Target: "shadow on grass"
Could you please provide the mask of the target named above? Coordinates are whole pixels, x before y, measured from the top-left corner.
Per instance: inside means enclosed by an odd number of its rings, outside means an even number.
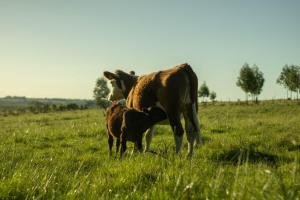
[[[157,179],[157,174],[149,172],[143,172],[143,173],[139,175],[139,181],[149,183],[154,183]]]
[[[88,152],[95,153],[100,151],[100,148],[98,147],[89,147],[87,150]]]
[[[254,163],[263,163],[272,165],[276,165],[279,160],[278,156],[267,153],[260,152],[251,147],[249,148],[237,148],[237,147],[218,155],[215,155],[213,159],[217,161],[222,161],[226,163],[227,164],[232,164],[237,165],[235,164]]]
[[[32,148],[43,150],[43,149],[47,149],[52,148],[52,145],[49,143],[41,142],[39,143],[31,145],[34,147]]]
[[[209,132],[212,134],[220,134],[229,133],[233,131],[233,127],[227,126],[220,126],[216,127],[213,127],[209,129]]]
[[[223,129],[221,128],[213,128],[209,131],[212,133],[219,134],[227,132]]]
[[[300,151],[300,145],[293,145],[295,146],[291,146],[287,149],[290,151]]]
[[[300,151],[300,144],[297,144],[295,140],[284,140],[280,142],[280,144],[279,142],[277,146],[280,148],[285,148],[289,151]]]

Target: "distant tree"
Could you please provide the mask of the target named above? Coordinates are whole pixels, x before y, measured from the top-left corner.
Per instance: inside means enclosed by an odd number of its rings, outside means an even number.
[[[262,88],[264,84],[265,80],[263,76],[263,74],[259,69],[257,65],[254,65],[252,68],[252,69],[254,76],[255,83],[253,88],[251,92],[251,93],[253,96],[254,99],[255,97],[255,102],[258,103],[258,94],[259,96],[262,90]]]
[[[283,67],[281,72],[276,82],[281,85],[285,88],[287,89],[287,99],[288,97],[288,93],[291,88],[290,87],[290,79],[289,81],[290,67],[288,65],[284,65],[284,67]]]
[[[42,108],[42,112],[46,113],[50,111],[50,105],[48,104],[44,104]]]
[[[248,95],[254,87],[254,80],[255,78],[253,73],[248,63],[245,63],[240,70],[239,76],[236,85],[242,89],[245,93],[246,97],[246,101],[248,101]]]
[[[94,100],[87,100],[84,106],[86,107],[84,108],[93,108],[97,107],[97,102]]]
[[[64,104],[60,104],[58,107],[59,112],[60,111],[63,111],[67,109],[65,105]]]
[[[57,105],[56,104],[52,104],[51,107],[52,110],[55,111],[57,110]]]
[[[46,113],[50,111],[51,109],[51,108],[50,104],[44,103],[38,101],[34,101],[29,107],[29,111],[33,113]]]
[[[79,108],[78,104],[74,103],[70,103],[66,105],[67,110],[75,110],[79,109]]]
[[[201,85],[201,86],[199,90],[198,91],[198,97],[203,98],[203,102],[205,99],[205,98],[209,97],[209,93],[210,95],[209,90],[209,89],[205,82]]]
[[[297,67],[297,70],[295,78],[295,84],[297,87],[297,101],[299,99],[300,87],[300,67],[299,66],[295,66]]]
[[[213,103],[215,101],[216,97],[216,92],[212,91],[211,93],[210,91],[210,99]]]
[[[96,85],[93,91],[94,95],[94,97],[98,105],[101,106],[103,105],[103,99],[106,98],[109,93],[109,88],[107,87],[107,83],[105,79],[103,77],[96,79]]]
[[[261,93],[263,85],[265,81],[263,74],[259,69],[257,65],[254,65],[251,69],[250,66],[246,63],[245,63],[240,70],[239,76],[236,85],[239,87],[245,92],[246,96],[246,101],[248,101],[248,96],[249,94],[252,95],[253,100],[255,99],[256,102],[258,102],[258,95]]]
[[[88,107],[85,103],[85,105],[80,105],[80,108],[81,110],[88,109]]]
[[[297,93],[297,98],[298,100],[298,95],[300,91],[300,67],[296,65],[284,65],[280,74],[277,80],[277,83],[283,86],[287,89],[287,99],[288,97],[288,91],[290,91],[290,98],[292,98],[292,93],[295,92]]]

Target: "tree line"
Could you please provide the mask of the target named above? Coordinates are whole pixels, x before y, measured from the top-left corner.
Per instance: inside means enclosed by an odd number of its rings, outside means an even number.
[[[211,92],[206,84],[206,82],[204,82],[200,87],[198,91],[198,97],[203,99],[203,103],[207,97],[208,98],[213,102],[215,101],[216,97],[217,97],[216,92],[212,91]]]
[[[4,107],[0,107],[0,116],[18,115],[24,113],[31,113],[36,114],[41,113],[58,112],[62,111],[79,110],[84,110],[95,106],[93,105],[89,105],[89,103],[83,104],[85,105],[80,105],[75,103],[59,104],[48,104],[39,102],[35,102],[31,104],[33,105],[28,106],[24,106],[20,107],[16,106]]]
[[[35,102],[28,108],[30,112],[35,113],[46,113],[55,111],[59,111],[76,110],[82,110],[90,108],[88,104],[83,105],[79,105],[75,103],[59,104],[60,105],[52,104],[47,104],[39,102]]]
[[[262,71],[260,71],[259,67],[255,64],[251,67],[247,62],[240,68],[239,75],[237,79],[236,86],[240,87],[245,93],[245,98],[247,102],[250,96],[252,100],[258,103],[258,96],[261,94],[265,81],[264,75]],[[276,82],[278,84],[286,88],[287,92],[287,99],[292,99],[293,93],[296,93],[297,101],[299,96],[300,90],[300,67],[296,65],[284,65],[280,74]],[[104,107],[108,103],[105,100],[109,92],[105,78],[101,77],[96,80],[96,85],[94,89],[94,97],[97,103],[100,107]],[[198,91],[198,97],[204,101],[209,98],[213,102],[215,102],[217,95],[215,91],[210,91],[205,81],[200,87]]]
[[[263,74],[259,69],[257,65],[253,65],[253,67],[251,67],[246,63],[245,63],[240,70],[240,71],[237,83],[236,83],[238,87],[239,87],[245,92],[246,96],[246,100],[247,100],[249,94],[256,102],[258,101],[258,97],[262,90],[265,80],[263,76]],[[282,86],[287,89],[287,99],[292,99],[292,94],[295,93],[297,94],[297,101],[299,96],[300,88],[300,67],[296,65],[284,65],[280,74],[277,80],[276,79],[276,83]],[[289,91],[290,93],[290,98],[289,95]]]

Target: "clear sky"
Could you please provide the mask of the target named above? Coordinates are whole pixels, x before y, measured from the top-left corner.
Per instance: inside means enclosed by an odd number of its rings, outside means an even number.
[[[168,68],[181,63],[189,63],[197,73],[200,84],[205,80],[209,88],[217,92],[217,99],[228,100],[244,99],[244,93],[235,85],[240,67],[247,61],[250,65],[257,64],[264,74],[266,81],[260,98],[285,98],[286,91],[276,84],[276,80],[284,64],[300,64],[300,0],[293,0],[248,0],[166,1],[103,1],[99,0],[95,1],[48,0],[43,1],[21,0],[1,0],[0,5],[0,96],[12,95],[36,97],[92,98],[92,91],[97,77],[101,76],[104,70],[122,69],[126,71],[135,70],[138,75]]]

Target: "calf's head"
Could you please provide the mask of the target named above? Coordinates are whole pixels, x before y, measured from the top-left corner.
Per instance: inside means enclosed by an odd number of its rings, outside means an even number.
[[[134,109],[130,109],[124,112],[123,117],[122,125],[121,127],[122,133],[126,134],[126,139],[130,141],[134,141],[141,140],[142,136],[145,131],[156,123],[163,120],[167,118],[165,112],[161,109],[157,107],[151,107],[150,109],[146,109],[142,112],[138,111]]]
[[[108,71],[104,71],[103,76],[108,79],[108,81],[110,88],[110,93],[108,97],[108,100],[113,101],[119,100],[125,98],[127,98],[129,92],[137,80],[137,78],[139,77],[135,76],[134,70],[129,73],[119,70],[118,70],[113,73]]]
[[[148,114],[150,120],[153,126],[156,122],[157,123],[163,120],[167,119],[167,116],[165,112],[160,108],[156,106],[152,107],[148,108],[150,109],[144,109],[143,112],[147,114]]]

